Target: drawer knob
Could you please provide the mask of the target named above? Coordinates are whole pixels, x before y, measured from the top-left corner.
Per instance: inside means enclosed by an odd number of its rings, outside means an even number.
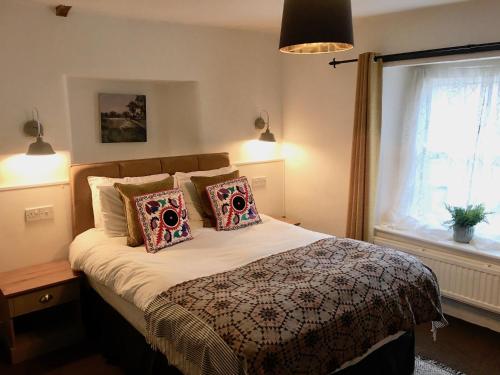
[[[39,300],[39,302],[43,304],[47,303],[53,299],[53,296],[50,294],[46,294],[42,296],[41,296]]]

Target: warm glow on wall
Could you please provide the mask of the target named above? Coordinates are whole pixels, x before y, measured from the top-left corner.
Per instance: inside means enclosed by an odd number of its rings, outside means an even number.
[[[0,187],[12,187],[62,182],[66,182],[68,178],[69,154],[57,152],[57,154],[40,156],[31,156],[24,154],[18,154],[7,157],[0,161]]]
[[[282,156],[288,161],[296,163],[304,163],[306,160],[306,154],[303,148],[296,144],[290,143],[284,143],[282,147]]]
[[[258,161],[274,159],[280,157],[280,149],[279,145],[275,142],[267,142],[256,140],[251,140],[243,143],[243,156],[245,161]]]

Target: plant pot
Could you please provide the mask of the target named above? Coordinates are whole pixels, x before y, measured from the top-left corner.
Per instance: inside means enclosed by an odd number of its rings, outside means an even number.
[[[474,235],[475,227],[467,227],[459,226],[455,225],[453,228],[453,237],[454,241],[461,243],[470,243]]]

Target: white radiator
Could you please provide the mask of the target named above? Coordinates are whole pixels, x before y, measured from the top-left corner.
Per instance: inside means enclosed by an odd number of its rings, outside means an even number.
[[[473,255],[465,254],[455,250],[443,250],[420,244],[407,243],[393,238],[387,238],[379,234],[375,238],[375,244],[395,248],[416,256],[425,264],[433,270],[438,279],[442,295],[451,299],[500,314],[500,267],[499,263]]]

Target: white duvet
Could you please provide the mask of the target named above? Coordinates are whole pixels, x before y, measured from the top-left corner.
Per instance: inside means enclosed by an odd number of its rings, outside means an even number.
[[[200,277],[231,270],[267,256],[306,245],[330,236],[314,232],[273,219],[265,215],[261,215],[263,223],[234,231],[219,232],[211,228],[203,228],[193,231],[194,239],[176,245],[154,254],[146,253],[144,246],[134,248],[126,246],[126,237],[109,238],[101,229],[91,229],[77,236],[70,246],[70,262],[73,269],[82,271],[143,311],[156,295],[179,283]]]

